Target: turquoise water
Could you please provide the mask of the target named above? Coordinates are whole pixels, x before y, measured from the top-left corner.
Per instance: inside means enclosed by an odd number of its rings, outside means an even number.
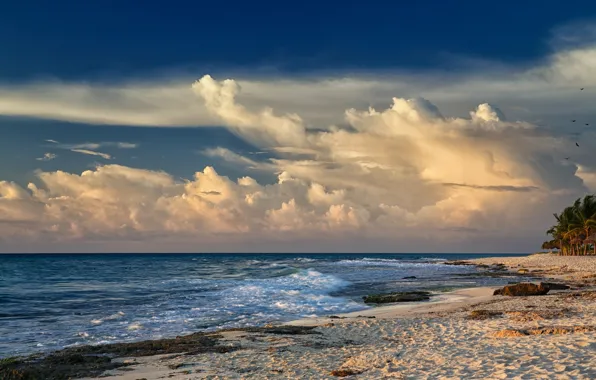
[[[502,284],[505,279],[467,277],[460,275],[476,271],[474,267],[442,265],[445,259],[465,259],[484,255],[332,254],[161,254],[108,254],[102,255],[0,255],[0,357],[52,350],[75,345],[130,341],[168,337],[199,331],[285,321],[311,316],[332,314],[367,309],[360,298],[368,293],[404,290],[425,290],[438,291],[455,288]],[[416,276],[416,279],[402,279],[407,276]]]

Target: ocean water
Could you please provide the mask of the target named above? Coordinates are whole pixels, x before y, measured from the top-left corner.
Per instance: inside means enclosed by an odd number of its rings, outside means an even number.
[[[456,288],[503,284],[508,279],[465,276],[478,270],[469,266],[449,266],[441,264],[447,259],[466,259],[483,255],[333,254],[196,254],[177,254],[149,255],[111,254],[107,255],[0,255],[0,357],[27,354],[78,345],[155,339],[220,328],[246,326],[361,310],[370,308],[362,302],[362,296],[370,293],[394,291],[427,290],[439,293]],[[402,279],[407,276],[416,276],[416,279]]]

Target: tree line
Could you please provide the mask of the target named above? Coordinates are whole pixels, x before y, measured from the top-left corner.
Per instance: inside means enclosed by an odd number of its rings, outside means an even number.
[[[547,234],[551,236],[553,240],[545,241],[542,245],[542,249],[546,249],[550,250],[557,249],[561,255],[596,255],[596,195],[587,195],[583,198],[578,198],[572,205],[567,207],[559,214],[555,213],[556,224],[547,230]]]

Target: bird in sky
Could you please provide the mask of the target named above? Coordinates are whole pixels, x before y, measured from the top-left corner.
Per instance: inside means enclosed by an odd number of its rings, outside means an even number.
[[[584,89],[585,88],[581,88],[580,91],[583,91]]]
[[[565,157],[565,160],[569,160],[570,157]]]
[[[579,147],[579,145],[576,141],[575,145],[578,147]]]
[[[584,124],[587,126],[589,126],[589,123]]]
[[[573,121],[572,119],[572,122],[576,122],[575,118]]]

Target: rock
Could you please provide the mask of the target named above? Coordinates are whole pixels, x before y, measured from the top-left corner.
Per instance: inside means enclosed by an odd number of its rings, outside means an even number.
[[[539,284],[550,289],[551,290],[563,290],[570,289],[570,286],[566,285],[567,284],[553,283],[546,282],[542,282]]]
[[[411,292],[397,292],[385,294],[380,294],[364,296],[363,299],[365,303],[374,303],[378,304],[385,303],[408,302],[413,302],[422,301],[430,299],[430,293],[422,291],[415,291]]]
[[[494,291],[493,295],[514,296],[529,296],[546,295],[550,289],[546,287],[541,284],[537,285],[530,283],[520,283],[513,285],[508,285],[500,289]]]
[[[344,377],[358,374],[361,373],[350,369],[338,369],[340,370],[335,370],[331,371],[330,375],[333,376],[340,377]]]
[[[454,260],[452,261],[447,261],[442,264],[446,265],[476,265],[469,262],[461,260]]]
[[[524,268],[522,268],[517,271],[517,272],[521,274],[525,274],[529,273],[529,270]]]
[[[403,279],[415,279],[418,277],[414,276],[407,276],[405,277],[401,278]]]
[[[470,313],[470,314],[467,318],[467,319],[472,320],[481,320],[490,319],[499,316],[500,316],[504,313],[498,311],[480,310],[475,310]]]

